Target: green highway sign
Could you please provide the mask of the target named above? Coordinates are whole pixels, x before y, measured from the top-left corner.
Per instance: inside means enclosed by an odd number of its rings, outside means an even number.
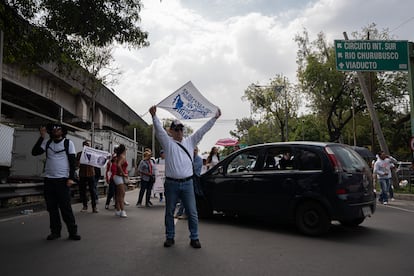
[[[342,71],[407,71],[409,62],[408,53],[408,41],[368,40],[335,40],[336,63],[337,70]]]

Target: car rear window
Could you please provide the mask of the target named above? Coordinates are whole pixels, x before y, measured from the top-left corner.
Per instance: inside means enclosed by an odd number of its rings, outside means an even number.
[[[346,172],[360,172],[364,170],[368,169],[368,166],[362,157],[357,153],[351,149],[345,146],[330,146],[329,148],[334,152],[335,156],[339,162],[342,169]]]

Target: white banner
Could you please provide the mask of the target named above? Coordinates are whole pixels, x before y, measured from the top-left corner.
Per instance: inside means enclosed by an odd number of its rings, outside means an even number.
[[[90,165],[96,167],[101,167],[99,168],[105,167],[106,163],[111,159],[111,154],[108,152],[101,150],[95,149],[91,147],[84,146],[83,149],[80,159],[80,163],[83,164]]]
[[[152,166],[156,166],[155,173],[155,177],[156,179],[154,184],[153,185],[153,192],[156,193],[163,193],[164,191],[165,173],[165,165],[163,164],[156,164]]]
[[[162,101],[156,106],[167,110],[173,114],[176,118],[184,120],[204,118],[214,117],[218,109],[218,108],[206,99],[198,90],[190,80],[184,85]]]

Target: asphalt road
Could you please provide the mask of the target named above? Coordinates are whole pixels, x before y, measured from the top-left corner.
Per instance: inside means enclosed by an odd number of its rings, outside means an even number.
[[[176,225],[176,244],[171,248],[163,248],[164,234],[164,204],[154,201],[154,208],[137,208],[132,205],[127,208],[128,218],[124,219],[115,216],[113,211],[103,210],[102,199],[100,204],[101,210],[98,214],[80,212],[81,204],[73,205],[82,241],[67,241],[65,232],[60,240],[46,241],[45,238],[48,234],[48,214],[43,211],[30,214],[0,219],[0,275],[162,275],[336,275],[365,275],[414,275],[414,201],[397,200],[386,206],[378,205],[377,212],[363,223],[361,227],[347,228],[337,224],[333,225],[330,233],[322,237],[314,238],[303,236],[293,226],[276,224],[272,222],[249,219],[243,220],[219,216],[213,219],[200,221],[200,233],[201,249],[194,249],[189,246],[187,220],[177,220]],[[127,200],[136,203],[138,189],[127,193]]]

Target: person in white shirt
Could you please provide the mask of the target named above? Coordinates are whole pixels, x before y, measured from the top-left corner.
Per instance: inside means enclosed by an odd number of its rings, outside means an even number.
[[[176,120],[172,122],[168,133],[163,127],[160,121],[156,115],[156,106],[152,106],[149,110],[152,118],[156,136],[162,147],[166,155],[165,162],[165,194],[166,200],[165,217],[166,239],[164,243],[164,247],[171,247],[174,243],[175,231],[174,216],[174,212],[178,199],[181,199],[188,216],[188,223],[190,234],[190,245],[194,248],[201,248],[198,233],[198,218],[192,178],[193,174],[193,153],[196,146],[201,140],[204,135],[214,124],[221,115],[221,111],[219,109],[215,116],[205,123],[203,126],[188,137],[184,138],[183,133],[184,126],[180,121]]]
[[[388,205],[388,195],[390,188],[392,175],[391,170],[394,165],[392,164],[397,162],[398,161],[394,158],[390,156],[386,155],[384,151],[381,151],[377,153],[379,157],[375,163],[373,172],[376,176],[377,174],[378,181],[381,187],[381,193],[380,198],[381,198],[384,205]]]
[[[216,147],[212,147],[212,148],[207,159],[207,168],[210,169],[216,165],[220,160],[220,157],[218,152],[218,148]]]

